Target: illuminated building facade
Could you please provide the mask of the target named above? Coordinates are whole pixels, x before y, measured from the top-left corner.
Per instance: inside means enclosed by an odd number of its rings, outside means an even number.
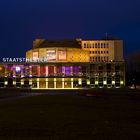
[[[74,40],[60,40],[50,41],[38,39],[33,42],[33,48],[26,52],[26,58],[34,61],[35,62],[17,63],[19,64],[11,63],[5,63],[0,65],[0,87],[30,87],[33,89],[69,89],[90,88],[119,88],[125,86],[125,70],[123,56],[123,44],[121,40],[108,40],[90,41],[78,39]],[[38,62],[39,59],[46,59],[48,62]]]

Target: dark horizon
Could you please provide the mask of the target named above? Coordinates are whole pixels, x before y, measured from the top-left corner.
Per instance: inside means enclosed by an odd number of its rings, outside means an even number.
[[[89,39],[99,39],[105,36],[107,34],[116,37],[124,41],[124,52],[125,56],[134,52],[140,50],[139,33],[140,35],[140,11],[139,4],[140,6],[140,1],[136,0],[126,0],[122,1],[120,0],[116,1],[110,0],[94,0],[96,1],[88,0],[81,0],[73,1],[75,0],[68,1],[62,0],[58,1],[38,0],[29,0],[31,1],[23,0],[20,1],[16,0],[10,1],[6,0],[0,2],[0,19],[1,17],[0,27],[1,35],[0,33],[1,42],[1,46],[0,57],[24,57],[26,50],[32,48],[32,41],[37,38],[50,39],[72,39],[76,38]]]

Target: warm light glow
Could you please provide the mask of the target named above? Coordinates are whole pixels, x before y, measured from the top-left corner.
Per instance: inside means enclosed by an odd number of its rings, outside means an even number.
[[[123,85],[124,83],[124,81],[121,81],[120,84]]]
[[[6,84],[4,85],[8,85],[8,81],[3,82]]]
[[[112,84],[115,85],[115,81],[112,81]]]
[[[0,67],[0,71],[4,68]]]
[[[29,85],[32,85],[32,79],[29,80]]]
[[[90,80],[87,80],[87,85],[90,85]]]
[[[24,85],[24,81],[25,80],[21,79],[21,85]]]
[[[72,87],[70,88],[74,88],[73,85],[73,80],[75,79],[71,78],[71,83]]]
[[[50,90],[56,90],[54,89],[58,90],[62,90],[62,88],[48,88]],[[64,88],[67,90],[72,90],[79,89],[81,88]],[[38,89],[43,90],[47,88],[33,88],[32,88],[33,90]]]
[[[39,88],[39,78],[37,78],[37,88]]]
[[[106,81],[103,82],[105,86],[107,83],[107,81]]]
[[[79,85],[82,85],[82,79],[79,79],[78,82]]]
[[[54,78],[54,88],[56,88],[56,78]]]
[[[95,85],[98,85],[99,82],[97,81],[95,81]]]
[[[16,85],[16,81],[13,81],[13,85]]]

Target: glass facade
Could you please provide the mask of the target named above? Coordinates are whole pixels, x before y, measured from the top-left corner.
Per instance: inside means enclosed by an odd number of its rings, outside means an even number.
[[[89,88],[108,88],[112,87],[117,88],[124,87],[125,85],[125,67],[123,62],[92,63],[88,62],[90,63],[52,63],[54,64],[48,63],[42,63],[38,64],[30,63],[20,64],[22,63],[16,64],[0,64],[0,87],[20,87],[25,88],[29,87],[33,89],[68,89]]]

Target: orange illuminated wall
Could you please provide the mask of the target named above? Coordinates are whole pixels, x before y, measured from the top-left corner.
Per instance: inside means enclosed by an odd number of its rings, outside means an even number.
[[[39,58],[45,58],[49,59],[46,61],[51,62],[60,62],[58,61],[65,62],[89,62],[90,60],[90,55],[89,51],[84,50],[81,48],[41,48],[37,49],[33,50],[35,49],[33,49],[26,52],[26,58],[32,58],[34,55],[37,56],[37,52],[38,50],[38,54]]]

